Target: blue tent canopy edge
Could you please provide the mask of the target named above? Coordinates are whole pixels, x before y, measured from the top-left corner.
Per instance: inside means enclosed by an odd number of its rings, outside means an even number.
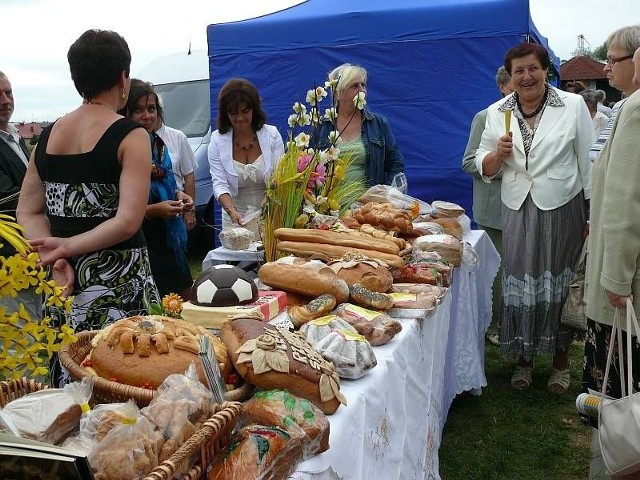
[[[475,113],[498,99],[499,93],[495,84],[495,74],[509,48],[525,41],[534,41],[549,49],[558,82],[559,61],[531,20],[528,0],[341,0],[309,0],[303,3],[269,15],[243,21],[209,25],[207,31],[209,55],[212,120],[217,116],[217,95],[224,82],[233,77],[246,77],[259,89],[269,123],[277,126],[286,140],[288,131],[287,120],[294,102],[303,100],[308,89],[323,83],[328,72],[337,65],[347,62],[361,65],[368,70],[368,100],[370,109],[388,118],[405,158],[410,194],[425,201],[445,200],[461,204],[471,217],[472,179],[461,170],[461,161],[468,137],[470,124]]]

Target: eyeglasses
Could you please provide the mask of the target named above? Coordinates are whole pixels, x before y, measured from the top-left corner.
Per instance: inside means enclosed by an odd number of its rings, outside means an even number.
[[[633,58],[633,54],[629,55],[618,58],[607,58],[606,65],[611,67],[617,63],[626,60]]]

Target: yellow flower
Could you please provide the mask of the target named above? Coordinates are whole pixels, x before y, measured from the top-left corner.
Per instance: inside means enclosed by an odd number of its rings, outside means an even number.
[[[183,305],[183,299],[179,295],[174,293],[170,293],[162,299],[162,306],[165,311],[170,315],[180,315]]]

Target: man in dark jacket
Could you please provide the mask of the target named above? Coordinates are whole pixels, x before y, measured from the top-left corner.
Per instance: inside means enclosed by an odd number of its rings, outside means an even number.
[[[16,128],[9,123],[14,109],[14,101],[11,83],[6,75],[0,71],[0,212],[14,217],[18,201],[18,196],[28,163],[29,155],[25,142],[20,136]],[[0,306],[5,307],[9,313],[18,309],[21,302],[34,319],[41,317],[39,296],[36,296],[33,289],[19,291],[17,298],[9,297],[0,297]],[[0,250],[0,257],[9,257],[16,253],[12,246],[2,239],[0,240],[4,245]]]

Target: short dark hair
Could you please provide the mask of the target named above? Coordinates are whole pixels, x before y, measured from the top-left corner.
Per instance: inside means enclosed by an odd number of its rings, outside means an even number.
[[[526,42],[513,47],[505,54],[504,65],[508,73],[512,76],[512,61],[517,58],[521,58],[531,54],[534,54],[540,63],[543,69],[548,69],[551,65],[551,61],[547,50],[543,47],[534,43]]]
[[[578,94],[586,90],[586,85],[581,81],[577,80],[575,81],[568,81],[565,85],[565,91],[567,91]]]
[[[84,32],[70,47],[67,54],[72,79],[77,90],[84,99],[91,99],[103,92],[107,91],[116,85],[123,71],[129,77],[131,58],[131,54],[127,42],[115,31],[91,29]]]
[[[152,94],[155,98],[158,118],[160,122],[164,122],[163,111],[157,94],[152,84],[148,82],[135,78],[131,78],[131,85],[128,98],[125,107],[118,112],[125,117],[130,118],[134,111],[140,98],[147,97]]]
[[[225,83],[221,89],[218,96],[218,104],[217,127],[220,133],[226,133],[233,127],[228,116],[228,112],[237,111],[243,105],[252,110],[252,128],[254,132],[260,130],[266,121],[266,115],[262,108],[259,94],[255,86],[250,82],[243,78],[232,78]]]

